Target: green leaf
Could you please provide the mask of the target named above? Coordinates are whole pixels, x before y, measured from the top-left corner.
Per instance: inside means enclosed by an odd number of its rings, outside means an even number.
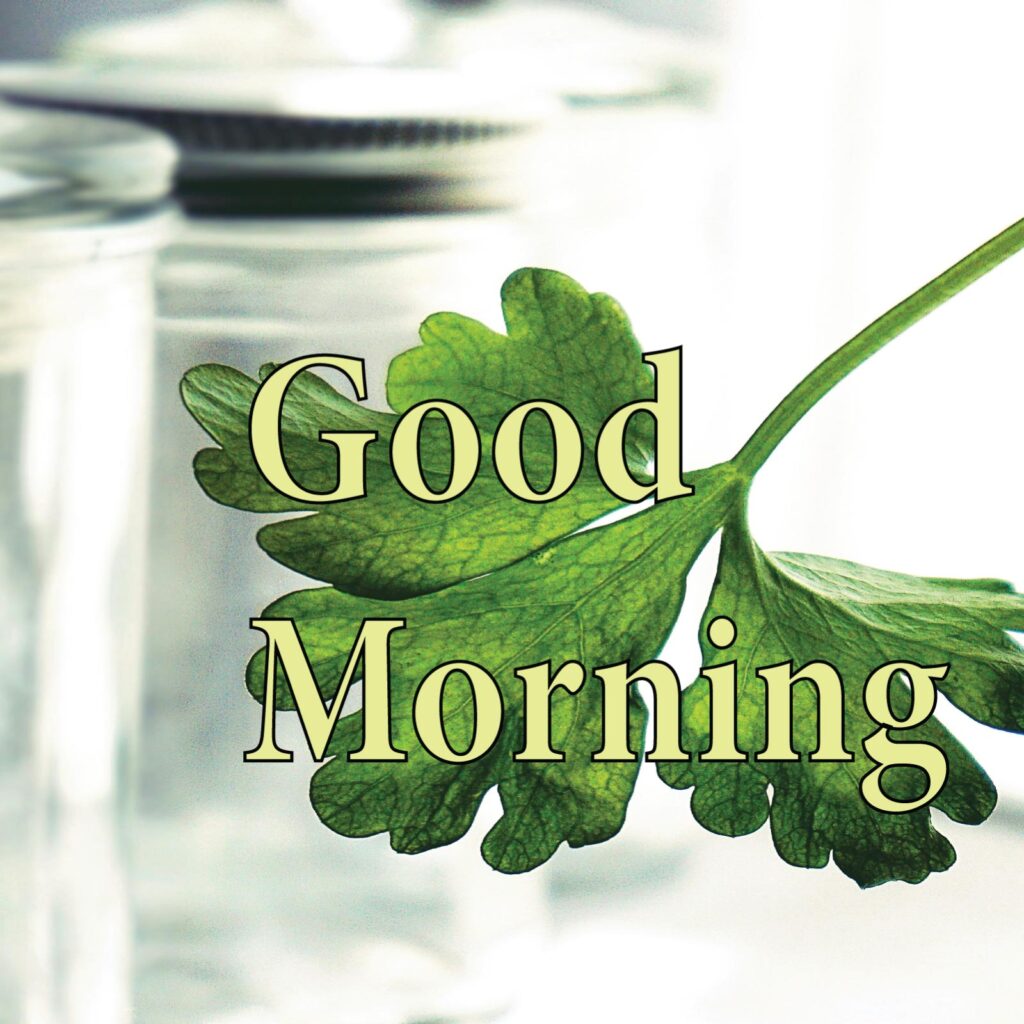
[[[678,788],[695,787],[690,807],[705,828],[729,836],[756,831],[769,816],[776,849],[787,862],[804,867],[823,867],[831,853],[838,867],[864,887],[895,879],[915,882],[954,863],[954,848],[933,828],[929,807],[896,815],[871,808],[859,791],[860,778],[874,766],[860,744],[879,727],[863,709],[862,686],[873,670],[894,660],[951,667],[940,688],[961,709],[985,724],[1018,731],[1024,730],[1024,652],[1006,631],[1024,629],[1024,599],[1002,582],[925,579],[873,569],[845,561],[800,554],[766,554],[758,548],[742,523],[732,522],[723,533],[718,575],[702,625],[702,647],[705,666],[736,660],[738,681],[738,749],[751,753],[765,746],[764,687],[756,669],[791,661],[796,669],[813,660],[831,660],[844,680],[846,747],[856,755],[853,762],[666,763],[658,766],[663,780]],[[893,738],[931,742],[947,754],[949,779],[933,804],[955,821],[976,824],[988,817],[995,803],[995,788],[971,756],[935,718]],[[684,748],[700,752],[709,746],[709,683],[702,676],[683,693]],[[813,683],[795,683],[793,700],[794,750],[808,754],[817,744],[817,705]],[[897,799],[913,799],[922,785],[912,769],[892,768],[883,777],[883,787]],[[707,641],[707,625],[717,616],[728,616],[738,627],[737,641],[724,652]],[[909,702],[907,685],[897,681],[903,700]]]
[[[296,620],[324,695],[331,694],[363,618],[404,616],[408,625],[392,642],[396,744],[410,752],[407,765],[348,763],[344,755],[362,743],[358,715],[342,719],[310,790],[315,808],[331,829],[353,836],[388,831],[396,849],[413,852],[453,841],[467,830],[486,791],[497,785],[505,813],[484,841],[484,857],[503,871],[524,871],[549,857],[562,841],[575,846],[603,840],[620,828],[638,766],[590,761],[602,735],[593,683],[574,696],[556,690],[553,702],[554,738],[568,756],[561,764],[518,763],[510,757],[521,741],[523,709],[512,667],[579,659],[588,668],[656,657],[678,613],[688,571],[701,548],[725,522],[718,580],[703,625],[723,614],[737,622],[740,747],[758,751],[764,742],[763,688],[755,669],[784,662],[835,661],[846,679],[845,727],[853,763],[664,763],[659,770],[669,785],[694,788],[691,808],[704,827],[728,835],[748,834],[770,818],[776,847],[789,863],[822,867],[829,858],[864,887],[895,878],[916,881],[953,863],[953,849],[932,825],[930,807],[899,815],[879,813],[860,796],[859,781],[869,766],[860,743],[876,727],[861,706],[859,689],[870,671],[891,660],[952,665],[942,685],[950,700],[982,723],[1022,731],[1022,652],[1006,631],[1024,629],[1023,599],[1002,582],[921,579],[806,555],[766,555],[740,520],[754,475],[806,412],[862,362],[1024,246],[1024,219],[1003,231],[878,318],[820,363],[774,409],[729,463],[691,476],[696,496],[658,505],[609,526],[573,533],[618,504],[602,487],[590,461],[568,497],[534,506],[508,497],[488,464],[466,496],[441,506],[417,503],[395,484],[386,451],[396,417],[356,406],[311,374],[294,384],[281,419],[286,460],[299,482],[316,491],[335,485],[334,448],[317,440],[321,430],[376,430],[381,440],[368,450],[367,498],[341,504],[304,506],[269,490],[254,466],[248,444],[248,417],[257,382],[225,367],[196,367],[183,381],[184,402],[219,446],[196,456],[196,476],[213,499],[253,512],[310,512],[263,528],[258,542],[274,559],[339,588],[298,592],[275,602],[265,614]],[[423,345],[395,359],[388,380],[389,401],[400,412],[423,400],[446,398],[468,409],[482,429],[485,452],[504,413],[521,402],[545,399],[565,405],[581,424],[590,455],[601,424],[621,405],[652,396],[652,379],[624,315],[614,301],[551,271],[525,270],[512,275],[501,292],[507,337],[454,313],[436,314],[422,325]],[[473,764],[448,766],[425,753],[411,727],[411,700],[423,674],[453,657],[488,666],[503,689],[507,712],[503,734],[489,756]],[[932,718],[901,739],[921,738],[945,751],[950,777],[933,805],[957,821],[980,823],[994,807],[995,790],[971,756]],[[684,745],[696,753],[709,745],[707,681],[702,678],[685,690],[681,726]],[[794,746],[807,753],[816,741],[816,706],[807,683],[794,694]],[[446,432],[427,421],[424,474],[439,489],[447,480]],[[633,475],[646,476],[651,458],[651,422],[635,416],[625,443]],[[523,442],[527,468],[542,483],[550,469],[550,439],[534,418]],[[445,708],[446,733],[466,746],[472,726],[455,682]],[[913,768],[888,769],[882,786],[899,800],[921,791]],[[263,684],[263,652],[249,664],[249,687],[258,698]],[[633,742],[640,749],[645,709],[634,694]],[[704,641],[706,664],[724,659]]]
[[[451,843],[467,831],[485,792],[497,784],[505,813],[483,841],[484,859],[503,872],[525,871],[547,860],[563,841],[574,847],[606,840],[621,828],[639,763],[593,763],[590,756],[602,746],[601,690],[590,683],[574,696],[557,690],[552,701],[552,746],[567,755],[561,763],[515,762],[511,757],[522,741],[522,686],[513,669],[551,660],[554,669],[573,659],[589,668],[626,661],[639,664],[657,655],[678,615],[688,570],[734,499],[736,479],[727,466],[693,475],[694,496],[662,503],[626,519],[574,535],[493,574],[434,593],[395,602],[358,599],[329,588],[298,592],[273,603],[264,615],[295,620],[323,695],[332,696],[363,617],[406,618],[408,627],[392,636],[393,743],[410,754],[408,764],[347,762],[344,755],[362,744],[361,715],[341,719],[328,752],[334,755],[314,776],[310,795],[320,819],[341,835],[360,836],[389,831],[394,849],[411,853]],[[501,740],[484,759],[453,766],[435,759],[420,746],[412,725],[411,700],[420,681],[432,668],[455,657],[480,663],[492,673],[503,692],[505,719]],[[468,747],[474,726],[465,701],[454,684],[445,704],[445,732],[454,746]],[[633,696],[632,747],[642,754],[645,718],[643,702]],[[265,653],[261,650],[249,665],[249,687],[258,698],[263,692]]]
[[[433,315],[422,326],[423,345],[395,359],[389,378],[389,397],[399,412],[422,400],[443,397],[467,407],[482,430],[481,474],[466,493],[451,503],[427,504],[410,497],[394,480],[387,451],[397,416],[368,409],[340,395],[315,374],[303,374],[290,388],[282,414],[283,447],[291,473],[307,490],[326,491],[336,485],[337,450],[318,440],[323,430],[376,430],[380,439],[367,450],[367,497],[338,504],[306,504],[285,497],[267,486],[254,463],[248,439],[248,418],[258,382],[228,367],[209,365],[192,368],[181,383],[185,406],[220,447],[201,451],[195,459],[195,475],[210,498],[249,512],[311,512],[261,528],[258,544],[274,559],[299,572],[352,593],[393,599],[433,591],[511,563],[623,504],[602,486],[590,456],[598,427],[617,407],[653,395],[653,379],[621,308],[606,295],[591,295],[562,273],[532,269],[513,274],[502,291],[508,338],[455,313]],[[511,497],[497,478],[490,460],[491,432],[505,412],[524,401],[545,398],[567,407],[580,423],[589,449],[581,476],[570,492],[556,502],[535,505]],[[449,466],[447,432],[428,419],[423,443],[425,477],[440,490],[446,483]],[[550,472],[550,434],[533,416],[523,438],[527,468],[540,486]],[[637,478],[645,476],[652,452],[649,417],[637,416],[627,434],[627,457]]]
[[[622,308],[609,295],[589,293],[568,276],[552,271],[524,268],[512,274],[500,290],[507,337],[493,331],[477,321],[454,313],[438,313],[426,318],[420,330],[422,345],[396,356],[388,373],[388,401],[400,413],[417,403],[442,396],[464,407],[481,429],[491,434],[510,407],[530,401],[551,400],[568,408],[581,427],[586,447],[592,451],[600,428],[613,411],[632,401],[653,397],[653,377]],[[631,469],[638,477],[647,474],[652,453],[651,420],[635,416],[627,433],[626,458]]]

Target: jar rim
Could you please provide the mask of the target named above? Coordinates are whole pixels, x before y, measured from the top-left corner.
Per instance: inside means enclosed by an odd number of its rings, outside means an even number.
[[[164,135],[123,120],[36,110],[0,102],[0,268],[25,267],[126,255],[157,246],[166,236],[171,214],[167,200],[178,152]]]
[[[76,218],[54,219],[49,222],[14,222],[13,226],[6,225],[0,235],[0,272],[6,272],[124,257],[157,250],[171,238],[181,215],[174,203],[166,201],[152,206],[114,211],[88,211]]]

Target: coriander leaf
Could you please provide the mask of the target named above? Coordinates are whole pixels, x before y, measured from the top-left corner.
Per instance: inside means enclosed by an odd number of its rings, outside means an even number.
[[[335,484],[334,449],[317,441],[321,429],[375,429],[382,441],[368,450],[368,498],[333,506],[303,506],[269,490],[252,463],[246,427],[256,382],[224,367],[198,367],[182,383],[186,405],[220,447],[198,453],[196,475],[213,499],[256,512],[310,512],[260,530],[259,542],[273,558],[354,594],[401,600],[363,602],[331,588],[292,594],[267,612],[297,619],[324,693],[331,691],[363,617],[405,615],[409,628],[395,639],[396,740],[410,751],[410,765],[369,765],[343,759],[361,741],[358,715],[343,719],[336,730],[329,762],[313,777],[312,800],[326,824],[347,836],[389,831],[396,849],[412,851],[449,843],[467,830],[485,791],[497,784],[505,814],[484,840],[485,858],[504,871],[523,871],[547,858],[563,840],[574,846],[605,839],[619,829],[637,766],[589,762],[599,742],[597,705],[590,689],[573,698],[557,690],[553,702],[554,738],[568,753],[564,764],[538,765],[512,761],[523,722],[513,665],[577,659],[589,666],[654,658],[672,626],[692,560],[720,525],[726,522],[718,580],[704,621],[726,614],[739,624],[740,746],[758,750],[765,736],[754,666],[816,660],[843,645],[839,662],[848,684],[845,712],[847,744],[859,753],[853,762],[662,764],[661,773],[671,786],[694,787],[692,810],[705,827],[731,836],[754,831],[769,818],[780,855],[796,865],[823,866],[830,856],[864,887],[897,878],[916,881],[954,861],[952,846],[932,828],[929,809],[883,815],[860,798],[858,782],[869,766],[858,744],[874,727],[851,694],[883,660],[952,664],[943,690],[956,705],[990,726],[1021,730],[1021,651],[1005,631],[1022,629],[1021,598],[1000,582],[918,579],[807,555],[766,555],[738,521],[755,474],[807,411],[850,373],[894,338],[1024,247],[1024,219],[1007,228],[878,318],[825,359],[786,395],[728,464],[695,475],[696,497],[659,505],[613,525],[565,536],[618,504],[600,485],[590,464],[569,495],[554,504],[530,505],[507,497],[487,465],[466,497],[444,505],[422,506],[395,486],[385,452],[396,417],[357,407],[312,374],[295,384],[284,406],[285,456],[298,480],[317,491]],[[449,398],[468,408],[484,429],[484,447],[504,414],[519,402],[546,399],[567,406],[582,426],[590,455],[601,423],[619,406],[652,396],[652,379],[619,306],[552,271],[526,270],[511,276],[502,292],[507,338],[455,313],[437,314],[422,325],[423,346],[394,360],[388,383],[389,400],[399,412],[422,400]],[[410,728],[410,702],[419,677],[455,651],[465,651],[497,675],[509,708],[504,732],[491,755],[471,765],[449,766],[426,755]],[[934,804],[958,821],[979,822],[990,813],[996,794],[982,770],[936,721],[904,735],[921,737],[946,752],[950,776]],[[684,691],[683,744],[697,753],[708,744],[708,687],[703,678]],[[625,449],[633,475],[646,477],[653,445],[648,417],[632,419]],[[550,441],[534,416],[523,440],[527,469],[542,475],[550,468]],[[795,746],[807,753],[817,712],[807,685],[794,695]],[[446,436],[428,421],[424,471],[430,481],[447,480]],[[921,792],[913,768],[889,769],[882,785],[897,799]],[[465,709],[453,699],[446,703],[446,731],[456,744],[470,735]],[[262,652],[249,664],[249,686],[258,697],[262,686]],[[640,742],[644,710],[634,696],[633,739]],[[704,643],[707,661],[720,653]]]
[[[756,677],[757,668],[791,661],[796,669],[813,660],[832,660],[844,681],[846,746],[856,757],[850,762],[664,763],[658,770],[669,786],[694,789],[691,808],[698,821],[709,830],[730,836],[753,832],[769,817],[776,849],[787,862],[803,867],[823,867],[831,854],[839,868],[865,888],[893,879],[915,882],[954,863],[954,849],[932,826],[929,807],[898,814],[879,812],[862,798],[858,782],[874,765],[860,745],[878,726],[863,709],[862,686],[873,670],[892,660],[951,666],[939,688],[959,707],[983,723],[1020,732],[1024,727],[1024,652],[1005,631],[1024,629],[1024,599],[1000,581],[927,579],[878,570],[840,560],[800,554],[766,554],[758,548],[742,523],[732,522],[724,531],[717,578],[702,625],[702,647],[706,666],[737,660],[738,749],[751,752],[765,745],[764,683]],[[946,754],[950,774],[934,805],[955,821],[976,824],[988,817],[995,804],[995,788],[971,756],[933,717],[921,727],[898,732],[893,739],[919,739],[936,745]],[[703,676],[684,691],[682,733],[686,750],[703,751],[709,746],[709,684]],[[812,682],[795,683],[793,700],[794,750],[806,754],[816,747],[817,703]],[[912,799],[921,789],[913,769],[890,768],[882,784],[896,799]],[[718,650],[707,641],[707,625],[717,616],[729,616],[739,629],[736,641],[726,651]],[[898,680],[901,699],[909,706],[907,686]]]
[[[311,801],[325,825],[346,836],[363,836],[388,830],[394,849],[411,853],[451,843],[467,831],[486,792],[497,784],[505,814],[484,838],[483,853],[489,864],[504,872],[523,872],[547,860],[563,841],[574,847],[606,840],[621,827],[639,763],[593,763],[590,756],[602,746],[601,687],[586,685],[575,695],[556,690],[552,700],[552,746],[567,755],[561,763],[515,762],[511,756],[522,742],[522,684],[512,670],[551,660],[555,672],[564,661],[579,660],[586,668],[623,662],[640,663],[657,655],[678,615],[689,567],[718,527],[734,497],[735,475],[725,466],[693,474],[694,496],[662,503],[616,523],[578,533],[493,574],[434,593],[395,602],[358,599],[329,588],[297,592],[270,605],[264,616],[294,619],[323,695],[332,695],[363,618],[405,618],[408,627],[394,634],[390,651],[393,745],[409,752],[408,764],[348,762],[344,755],[362,744],[361,715],[341,718],[328,751],[334,756],[317,771],[311,785]],[[492,673],[502,691],[506,714],[502,734],[491,753],[475,762],[454,766],[437,760],[421,747],[412,725],[412,699],[419,683],[429,670],[455,657],[476,662]],[[443,707],[445,731],[454,747],[468,747],[474,726],[469,708],[454,682]],[[266,653],[260,650],[250,663],[247,683],[257,698],[263,695]],[[632,748],[642,753],[645,717],[644,703],[632,696]]]
[[[388,383],[392,403],[401,411],[417,401],[441,397],[463,403],[481,426],[483,455],[478,479],[461,498],[442,504],[427,504],[410,497],[393,478],[387,450],[397,417],[365,408],[341,395],[314,374],[302,374],[290,387],[281,418],[286,461],[298,482],[311,491],[331,489],[338,473],[336,449],[318,439],[323,430],[376,430],[380,439],[367,449],[367,496],[353,501],[310,505],[282,496],[266,484],[253,461],[248,435],[248,418],[258,382],[228,367],[209,365],[192,368],[182,382],[182,397],[191,414],[221,447],[200,451],[193,466],[199,483],[214,501],[251,512],[311,512],[262,527],[257,542],[271,557],[294,570],[352,593],[391,599],[431,592],[511,563],[623,504],[598,479],[589,448],[582,473],[571,491],[554,503],[531,504],[508,495],[490,463],[491,429],[512,406],[544,396],[574,413],[590,445],[600,424],[620,405],[653,395],[653,379],[621,309],[606,295],[590,295],[564,274],[531,269],[513,274],[502,291],[509,338],[456,314],[438,314],[422,325],[424,345],[396,358]],[[424,425],[423,463],[426,480],[441,490],[447,480],[449,444],[446,429],[429,419]],[[529,471],[542,481],[551,467],[550,436],[535,417],[527,421],[523,447]],[[627,433],[627,454],[636,477],[644,477],[651,455],[650,418],[637,415]]]
[[[480,428],[492,432],[511,407],[528,401],[551,400],[568,408],[581,427],[587,449],[593,451],[598,431],[613,411],[634,400],[653,398],[653,376],[622,308],[609,295],[590,293],[566,275],[554,271],[525,268],[512,273],[500,290],[507,336],[496,333],[477,321],[454,313],[437,313],[425,319],[420,332],[422,345],[395,356],[388,373],[388,401],[400,413],[419,402],[443,396],[465,408]],[[647,474],[652,452],[651,420],[635,416],[627,432],[626,457],[631,470],[639,477]]]

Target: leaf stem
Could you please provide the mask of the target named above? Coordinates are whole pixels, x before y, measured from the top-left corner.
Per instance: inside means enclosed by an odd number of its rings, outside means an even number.
[[[870,324],[817,366],[782,400],[761,424],[732,460],[734,467],[749,482],[782,440],[816,403],[851,372],[911,326],[1024,247],[1024,219],[1021,219],[982,245]]]

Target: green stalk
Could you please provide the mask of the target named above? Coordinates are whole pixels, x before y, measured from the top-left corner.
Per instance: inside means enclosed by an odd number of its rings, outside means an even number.
[[[749,481],[799,420],[826,394],[851,372],[911,326],[1024,247],[1024,218],[1013,224],[916,291],[865,328],[817,366],[782,400],[756,430],[731,462],[738,472]]]

